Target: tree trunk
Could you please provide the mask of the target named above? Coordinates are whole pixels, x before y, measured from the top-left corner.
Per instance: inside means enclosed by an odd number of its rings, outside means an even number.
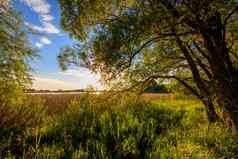
[[[229,54],[229,50],[226,45],[226,37],[224,33],[226,32],[223,25],[221,15],[218,11],[216,13],[206,20],[203,25],[199,27],[199,29],[202,35],[204,40],[204,44],[206,48],[209,52],[209,57],[210,59],[209,63],[214,76],[214,78],[217,82],[217,87],[219,94],[224,100],[224,111],[228,112],[232,122],[233,130],[236,134],[238,131],[238,76],[238,71],[236,67],[234,67]]]
[[[238,134],[238,94],[237,96],[238,90],[238,78],[235,83],[233,82],[229,82],[229,83],[225,80],[222,82],[220,90],[222,92],[222,96],[224,100],[224,111],[229,113],[230,119],[231,117],[232,126],[232,130],[234,134]]]
[[[232,129],[232,121],[229,114],[224,108],[224,100],[222,96],[218,93],[217,96],[217,103],[220,108],[222,112],[222,117],[224,125],[224,127],[228,129]]]
[[[201,99],[205,107],[207,116],[209,123],[213,123],[214,122],[219,121],[219,117],[216,112],[215,109],[214,104],[212,100],[212,98],[209,98],[205,99]]]
[[[193,58],[190,54],[186,47],[187,46],[184,46],[182,41],[180,38],[176,38],[176,41],[182,52],[186,58],[187,61],[190,67],[192,74],[194,82],[195,80],[196,85],[200,92],[201,93],[197,93],[197,97],[202,101],[205,107],[207,115],[208,120],[210,123],[218,121],[219,117],[215,111],[212,96],[213,92],[210,90],[209,89],[205,83],[205,82],[201,77],[200,73],[196,64]]]

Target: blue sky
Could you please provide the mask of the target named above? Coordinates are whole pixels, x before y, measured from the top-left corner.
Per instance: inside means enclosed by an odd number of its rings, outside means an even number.
[[[61,71],[58,65],[57,60],[57,56],[59,52],[60,48],[66,45],[72,45],[77,42],[72,40],[69,36],[69,34],[63,31],[60,26],[60,9],[57,0],[14,0],[13,3],[14,8],[21,12],[24,20],[25,25],[42,34],[39,35],[29,35],[30,41],[34,47],[36,47],[39,51],[40,58],[35,60],[31,62],[31,66],[32,66],[34,70],[33,75],[34,79],[33,83],[33,87],[37,89],[72,89],[85,88],[91,85],[98,88],[102,88],[98,81],[100,77],[97,75],[90,73],[90,71],[84,68],[70,69],[64,72]]]

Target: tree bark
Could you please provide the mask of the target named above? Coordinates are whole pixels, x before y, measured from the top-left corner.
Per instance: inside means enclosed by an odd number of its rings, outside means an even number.
[[[216,87],[224,100],[224,109],[228,112],[230,117],[233,124],[233,128],[236,133],[238,132],[238,69],[234,67],[230,58],[229,50],[226,45],[226,39],[225,35],[226,31],[226,24],[223,24],[220,11],[215,11],[215,12],[208,7],[206,9],[211,12],[214,12],[214,14],[208,14],[207,17],[201,18],[200,19],[201,15],[199,11],[194,13],[195,17],[187,16],[183,16],[183,21],[189,26],[198,32],[202,37],[204,45],[208,52],[209,59],[209,63],[214,79],[217,83]],[[183,15],[168,1],[161,1],[161,2],[173,16],[174,18],[178,18]],[[194,76],[194,71],[193,74]]]
[[[222,99],[224,99],[223,106],[221,107],[224,107],[224,111],[228,112],[232,122],[233,128],[233,132],[237,134],[238,130],[238,72],[237,68],[234,67],[232,63],[229,55],[229,51],[226,45],[225,39],[223,32],[224,32],[221,19],[221,15],[219,13],[215,13],[214,16],[210,17],[210,18],[200,30],[204,40],[204,44],[209,53],[210,58],[212,59],[210,64],[211,68],[211,69],[216,80],[218,85],[217,86],[218,92]]]
[[[209,123],[213,123],[219,121],[220,118],[219,117],[215,110],[215,108],[212,98],[208,98],[204,99],[201,99],[201,100],[203,103],[205,107],[206,112]]]
[[[217,103],[220,108],[222,112],[222,117],[223,123],[225,128],[230,129],[232,129],[232,121],[229,114],[224,108],[224,100],[222,96],[218,93],[217,94]]]
[[[221,81],[220,84],[221,82],[220,92],[222,92],[222,96],[224,100],[224,111],[228,113],[231,119],[232,125],[232,130],[234,134],[238,134],[238,95],[237,97],[238,89],[238,80],[236,80],[237,82],[235,83],[231,82],[229,83],[225,81]]]
[[[211,123],[215,122],[219,120],[219,117],[216,112],[215,109],[212,96],[213,94],[213,92],[207,86],[205,83],[205,82],[201,77],[200,73],[195,62],[194,61],[192,56],[191,56],[189,51],[180,39],[181,38],[176,38],[176,41],[182,52],[186,58],[187,61],[190,67],[193,77],[193,78],[200,93],[197,93],[197,97],[202,101],[205,107],[206,112],[209,123]]]

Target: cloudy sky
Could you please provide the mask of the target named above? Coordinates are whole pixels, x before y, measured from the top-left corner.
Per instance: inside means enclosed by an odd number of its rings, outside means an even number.
[[[84,68],[70,69],[65,72],[62,72],[59,67],[57,61],[57,56],[59,52],[60,48],[66,45],[73,45],[75,42],[71,39],[70,39],[68,34],[61,29],[60,24],[60,12],[59,5],[57,0],[14,0],[13,5],[16,9],[22,13],[24,20],[25,25],[43,34],[37,35],[29,35],[31,43],[35,47],[39,49],[40,58],[36,60],[31,62],[31,64],[34,70],[33,74],[34,78],[34,82],[33,87],[37,89],[74,89],[85,88],[91,85],[98,88],[102,88],[98,81],[99,79],[99,75],[92,74],[90,71]]]

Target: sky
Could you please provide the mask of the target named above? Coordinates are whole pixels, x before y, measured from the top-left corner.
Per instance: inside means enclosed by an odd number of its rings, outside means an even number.
[[[29,39],[32,45],[39,50],[38,52],[41,57],[30,62],[30,64],[34,71],[32,72],[33,78],[33,88],[38,89],[48,89],[52,90],[65,89],[81,89],[86,88],[91,85],[98,89],[102,89],[102,86],[99,82],[100,76],[96,74],[92,74],[90,71],[85,68],[80,67],[78,68],[70,68],[66,71],[63,72],[60,68],[57,61],[57,56],[61,48],[67,45],[70,46],[77,42],[69,37],[69,34],[63,31],[60,25],[60,9],[57,0],[13,0],[13,7],[22,13],[24,24],[30,28],[42,34],[39,35],[29,35]]]

